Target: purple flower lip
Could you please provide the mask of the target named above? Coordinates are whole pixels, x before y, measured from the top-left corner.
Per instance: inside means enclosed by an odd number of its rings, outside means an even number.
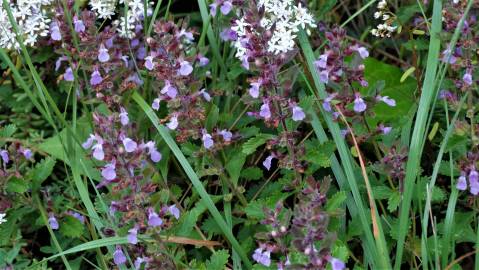
[[[151,209],[150,208],[150,212],[148,218],[148,225],[152,227],[157,227],[162,225],[163,224],[163,220],[158,216],[158,214]]]
[[[126,263],[127,260],[120,246],[117,246],[117,247],[114,253],[113,254],[114,263],[117,265],[121,265]]]
[[[108,48],[107,50],[103,44],[100,44],[100,47],[98,55],[98,60],[103,63],[106,62],[108,62],[110,58],[110,55],[108,53]]]
[[[301,107],[297,106],[294,106],[292,110],[292,117],[293,121],[302,121],[306,116],[304,112]]]
[[[202,137],[203,145],[206,149],[210,149],[214,146],[214,142],[211,135],[209,134],[204,130],[203,131],[203,135]]]
[[[108,164],[102,169],[101,174],[103,178],[109,181],[114,180],[117,176],[115,168],[115,163],[113,162]]]
[[[178,73],[183,76],[187,76],[191,74],[193,70],[193,68],[189,62],[187,61],[182,61],[180,64],[180,69],[179,67]]]
[[[274,155],[270,155],[262,162],[264,163],[262,163],[265,168],[269,171],[271,168],[272,159],[274,158]]]
[[[91,75],[90,84],[93,86],[100,84],[103,80],[103,78],[101,76],[100,72],[97,70],[95,70]]]
[[[1,150],[0,152],[0,156],[4,164],[8,164],[10,160],[9,158],[8,151],[4,150]]]
[[[271,118],[271,112],[268,104],[266,103],[265,103],[261,106],[260,110],[259,115],[264,118],[267,119]]]
[[[50,212],[48,221],[50,226],[52,230],[56,230],[59,229],[59,224],[53,213],[51,213]]]
[[[367,106],[363,99],[361,98],[359,94],[357,94],[355,99],[354,102],[354,111],[358,113],[364,112],[367,108]]]
[[[259,92],[261,84],[261,81],[257,81],[250,84],[251,86],[249,90],[249,92],[250,96],[254,98],[258,98],[259,96]]]
[[[68,67],[65,72],[63,76],[64,80],[67,81],[71,82],[74,81],[74,75],[71,67]]]

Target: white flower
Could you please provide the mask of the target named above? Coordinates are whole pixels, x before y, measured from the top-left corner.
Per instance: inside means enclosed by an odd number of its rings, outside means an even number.
[[[115,14],[115,10],[116,2],[113,0],[91,0],[90,3],[91,8],[100,19],[109,19]]]
[[[7,219],[5,219],[6,215],[6,213],[0,213],[0,224],[7,222]]]

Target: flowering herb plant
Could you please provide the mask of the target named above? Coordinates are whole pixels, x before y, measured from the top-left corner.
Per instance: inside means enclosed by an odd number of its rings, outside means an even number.
[[[212,0],[184,1],[40,0],[30,1],[3,0],[0,9],[0,112],[0,269],[334,269],[479,269],[479,222],[477,218],[479,187],[479,145],[477,106],[479,39],[479,5],[473,0],[392,1]]]

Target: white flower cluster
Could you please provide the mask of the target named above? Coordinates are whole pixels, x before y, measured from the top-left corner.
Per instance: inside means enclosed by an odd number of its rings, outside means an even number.
[[[92,10],[94,11],[98,18],[103,19],[110,19],[115,13],[116,1],[114,0],[90,0],[90,5]]]
[[[7,222],[7,219],[5,219],[6,215],[5,213],[0,213],[0,224]]]
[[[264,9],[264,17],[261,19],[260,24],[264,29],[269,29],[275,26],[275,28],[271,38],[268,43],[268,51],[277,54],[284,53],[294,49],[296,34],[300,29],[306,29],[309,27],[315,27],[315,23],[313,17],[306,8],[302,7],[301,4],[295,5],[293,0],[259,0],[257,5],[258,9]],[[245,36],[246,32],[244,27],[248,25],[242,19],[236,21],[236,26],[231,28],[237,33],[238,39],[234,45],[237,49],[236,56],[241,59],[246,52],[246,51],[241,44]]]
[[[49,31],[48,32],[50,20],[46,15],[46,8],[51,2],[51,0],[21,0],[15,1],[9,0],[10,9],[18,27],[19,32],[22,36],[25,46],[34,46],[39,36],[44,37],[48,35]],[[20,44],[17,42],[14,29],[9,20],[7,11],[0,4],[0,47],[7,49],[20,49]]]
[[[384,0],[382,0],[378,3],[377,8],[379,10],[374,13],[374,18],[376,19],[380,19],[385,22],[384,23],[378,24],[376,28],[371,30],[371,34],[377,37],[381,37],[382,38],[387,37],[391,37],[391,35],[397,28],[397,26],[392,26],[392,22],[393,23],[395,19],[395,15],[388,9],[387,2]]]

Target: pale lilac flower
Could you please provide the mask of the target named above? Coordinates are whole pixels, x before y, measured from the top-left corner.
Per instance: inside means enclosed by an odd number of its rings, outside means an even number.
[[[157,111],[159,110],[160,106],[161,99],[160,98],[156,98],[153,100],[152,107],[153,109]]]
[[[368,57],[369,55],[369,54],[368,50],[364,47],[359,47],[355,49],[359,54],[362,59],[364,59]]]
[[[74,29],[77,33],[81,33],[85,31],[85,29],[86,29],[84,24],[82,20],[78,20],[77,16],[74,16],[73,21],[74,25]]]
[[[463,175],[461,175],[458,179],[456,186],[456,187],[458,190],[462,190],[463,191],[467,189],[467,184],[466,177]]]
[[[8,164],[10,160],[9,159],[8,151],[4,150],[1,150],[0,152],[0,156],[2,159],[4,164]]]
[[[233,41],[237,40],[238,36],[236,32],[230,28],[225,28],[220,34],[220,36],[221,40],[226,41]]]
[[[468,86],[471,86],[473,83],[472,76],[470,72],[468,72],[464,74],[463,79],[464,83]]]
[[[201,67],[205,66],[209,64],[209,59],[203,56],[199,58],[199,64]]]
[[[23,149],[22,153],[27,160],[31,159],[33,155],[31,150],[29,149]]]
[[[271,118],[271,113],[268,103],[263,103],[263,104],[260,109],[259,115],[264,118],[267,119]]]
[[[345,138],[348,133],[349,135],[349,130],[347,129],[341,129],[340,132],[341,137],[344,138]]]
[[[91,133],[89,137],[82,145],[82,147],[85,149],[89,149],[92,145],[92,144],[94,141],[96,137],[92,134]]]
[[[229,14],[232,9],[233,6],[232,5],[231,1],[224,1],[220,8],[221,13],[224,15],[225,15]]]
[[[214,142],[211,135],[206,132],[206,130],[203,130],[202,140],[203,142],[203,146],[207,149],[213,148]]]
[[[297,106],[294,106],[292,109],[292,117],[293,121],[302,121],[306,116],[304,112],[301,107]]]
[[[60,29],[57,22],[55,21],[51,23],[50,26],[51,39],[56,41],[60,41],[62,37],[60,30]]]
[[[258,82],[254,82],[250,83],[251,87],[250,86],[249,92],[250,96],[254,98],[258,98],[259,96],[259,90],[262,83],[260,82],[262,81],[256,81]]]
[[[153,209],[151,209],[149,210],[148,221],[148,225],[152,227],[157,227],[162,225],[163,223],[163,221]]]
[[[168,207],[168,212],[172,215],[178,220],[180,216],[180,211],[175,204],[172,205]]]
[[[190,43],[194,40],[194,37],[192,33],[188,31],[184,30],[186,29],[181,29],[181,31],[177,34],[177,38],[180,38],[184,36],[189,44]]]
[[[72,216],[78,220],[83,224],[85,223],[85,217],[82,215],[76,212],[70,211],[67,213]]]
[[[358,113],[364,112],[367,108],[367,106],[366,104],[359,94],[356,94],[356,97],[354,101],[354,111]]]
[[[113,161],[112,163],[108,163],[102,170],[101,173],[102,177],[109,181],[114,180],[116,177],[115,164]]]
[[[144,67],[151,71],[152,70],[154,69],[155,65],[154,61],[153,63],[153,58],[155,58],[151,55],[144,58],[145,62],[144,65],[146,66]]]
[[[207,90],[203,88],[199,93],[200,93],[207,102],[210,102],[211,101],[211,97],[209,93],[205,91]]]
[[[247,70],[249,70],[250,66],[249,64],[249,60],[247,55],[243,55],[241,58],[241,62],[242,62],[241,66],[245,68]]]
[[[138,232],[138,227],[136,224],[134,227],[129,230],[128,231],[127,239],[130,244],[136,245],[138,242],[137,234]]]
[[[180,64],[180,69],[179,67],[178,73],[183,76],[187,76],[191,74],[193,70],[193,68],[189,62],[187,61],[182,61]]]
[[[265,168],[269,171],[271,168],[272,159],[274,158],[274,155],[270,155],[262,162],[264,163],[262,163]]]
[[[90,84],[94,86],[99,84],[103,81],[103,77],[102,79],[100,72],[98,70],[94,70],[92,74],[91,75]]]
[[[178,120],[177,115],[173,115],[170,120],[170,121],[167,125],[167,127],[171,130],[175,130],[178,126]]]
[[[145,144],[142,148],[146,148],[148,149],[148,153],[153,162],[155,162],[155,163],[160,161],[162,157],[161,153],[158,151],[155,145],[155,142],[151,141],[150,141]]]
[[[221,135],[222,135],[224,141],[226,142],[230,142],[232,137],[232,133],[229,131],[225,129],[222,130],[218,133]]]
[[[378,128],[380,132],[381,131],[384,135],[389,134],[392,129],[392,127],[387,127],[382,124],[380,124]]]
[[[474,169],[470,172],[469,176],[470,192],[470,193],[474,195],[478,195],[479,193],[479,173]]]
[[[176,98],[176,97],[178,93],[176,88],[172,85],[171,84],[167,79],[165,82],[165,86],[162,88],[161,93],[161,94],[165,94],[169,97],[173,99]]]
[[[107,50],[103,44],[100,44],[100,47],[98,53],[98,57],[97,57],[100,62],[104,63],[109,61],[110,57],[108,53],[108,48]]]
[[[125,151],[129,153],[134,152],[137,148],[137,143],[131,139],[130,138],[126,138],[122,140],[122,142],[125,148]]]
[[[93,146],[94,151],[93,152],[93,157],[98,160],[100,160],[100,161],[104,159],[104,153],[103,149],[102,144],[99,143]]]
[[[62,61],[64,61],[68,60],[68,57],[66,56],[62,56],[58,58],[55,63],[55,71],[58,71],[60,69]]]
[[[344,267],[346,267],[344,262],[338,259],[333,257],[330,261],[332,270],[342,270],[346,268]]]
[[[331,102],[334,98],[337,95],[335,94],[331,94],[326,98],[325,98],[322,104],[323,109],[326,111],[330,112],[332,111]]]
[[[381,101],[385,103],[389,106],[394,107],[396,106],[396,101],[388,96],[385,96],[383,97],[379,95],[376,98],[376,100]]]
[[[56,230],[59,229],[59,224],[53,213],[51,213],[50,212],[48,221],[50,226],[52,230]]]
[[[128,112],[122,107],[120,109],[120,113],[119,115],[121,124],[123,125],[121,126],[126,126],[129,122]]]
[[[263,265],[268,267],[271,265],[270,252],[271,251],[264,251],[264,253],[262,248],[257,248],[259,249],[256,249],[252,257],[255,261]]]
[[[136,270],[140,270],[142,264],[145,263],[146,263],[146,265],[144,269],[148,269],[147,267],[148,263],[147,259],[149,258],[145,257],[137,257],[134,263],[135,269]]]
[[[213,3],[209,5],[210,9],[210,12],[211,16],[215,17],[214,16],[216,15],[217,11],[217,6],[218,6],[216,2]]]
[[[325,70],[321,71],[319,75],[320,75],[320,80],[321,82],[326,84],[327,82],[328,84],[329,78],[329,72],[328,70]]]
[[[314,62],[315,66],[318,68],[325,69],[327,66],[328,54],[323,54],[321,55],[320,55],[319,59]]]
[[[449,64],[454,64],[457,60],[457,59],[452,53],[451,55],[451,50],[452,49],[448,48],[442,52],[443,54],[442,62],[443,60],[443,62],[447,62],[447,61],[449,57]]]
[[[122,61],[124,62],[126,68],[127,67],[128,69],[129,65],[129,57],[126,55],[122,55],[124,56],[121,56]]]
[[[71,67],[68,67],[65,71],[64,75],[63,73],[63,79],[66,81],[70,81],[68,82],[74,81],[74,75]]]
[[[114,263],[117,265],[121,265],[126,263],[127,259],[124,254],[120,246],[117,246],[115,252],[113,254]]]

